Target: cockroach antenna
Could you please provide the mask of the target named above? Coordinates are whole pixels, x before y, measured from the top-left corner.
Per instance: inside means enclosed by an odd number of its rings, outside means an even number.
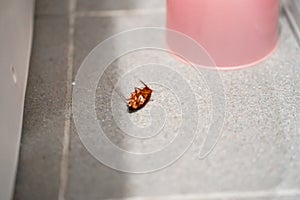
[[[149,88],[149,86],[141,80],[139,80],[145,87]],[[150,89],[153,91],[156,91],[152,89]]]
[[[118,97],[121,97],[125,104],[126,103],[127,104],[128,103],[128,99],[119,91],[118,91],[117,87],[116,89],[113,90],[120,96]]]
[[[118,96],[121,97],[122,100],[127,104],[128,103],[128,99],[117,89],[119,88],[115,88],[114,85],[114,84],[108,75],[105,73],[107,76],[113,88],[113,92],[114,90]]]
[[[148,87],[142,80],[138,80],[146,87]]]

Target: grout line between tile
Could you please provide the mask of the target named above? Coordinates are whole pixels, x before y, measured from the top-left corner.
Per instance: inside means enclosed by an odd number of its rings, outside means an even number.
[[[165,8],[159,8],[155,9],[132,9],[126,10],[124,9],[120,10],[116,10],[90,11],[78,11],[76,12],[76,16],[77,18],[92,17],[116,17],[128,15],[148,15],[159,14],[163,14],[167,11],[166,10]]]
[[[201,194],[179,195],[160,196],[146,197],[138,197],[126,198],[108,199],[104,199],[107,200],[162,200],[166,199],[171,200],[202,200],[200,199],[207,200],[228,199],[245,199],[254,198],[252,199],[271,197],[300,197],[300,188],[295,189],[273,190],[246,191],[240,191],[209,193],[205,194]]]
[[[67,79],[66,83],[67,89],[65,100],[66,104],[65,116],[65,120],[62,147],[63,145],[61,162],[60,169],[60,178],[58,196],[58,200],[65,200],[66,190],[67,190],[68,176],[68,166],[69,156],[70,134],[70,127],[72,111],[71,112],[72,100],[72,81],[73,69],[74,47],[74,31],[76,2],[76,0],[69,0],[68,3],[68,38],[67,61]]]

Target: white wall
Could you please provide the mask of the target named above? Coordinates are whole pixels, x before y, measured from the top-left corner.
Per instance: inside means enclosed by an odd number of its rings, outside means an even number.
[[[11,199],[14,188],[15,177],[17,166],[22,124],[24,100],[27,78],[31,45],[33,22],[34,0],[0,0],[0,200],[6,200]]]

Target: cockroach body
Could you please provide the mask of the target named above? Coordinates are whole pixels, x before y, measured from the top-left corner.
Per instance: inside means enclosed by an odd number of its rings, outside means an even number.
[[[135,88],[134,92],[132,92],[130,97],[128,100],[127,98],[128,104],[127,104],[129,112],[134,112],[144,107],[149,101],[151,97],[152,91],[144,82],[140,81],[144,86],[144,88]]]

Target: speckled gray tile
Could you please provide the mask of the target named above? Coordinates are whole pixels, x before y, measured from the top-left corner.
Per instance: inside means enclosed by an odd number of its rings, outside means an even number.
[[[228,139],[232,136],[242,142],[236,146],[236,151],[246,155],[251,152],[247,157],[252,159],[245,159],[244,166],[249,166],[243,171],[248,171],[255,174],[252,179],[253,182],[261,176],[261,181],[267,185],[279,188],[299,188],[300,182],[300,177],[297,172],[300,168],[300,160],[298,154],[300,150],[297,146],[299,146],[300,128],[299,120],[299,91],[300,81],[298,64],[300,60],[298,56],[300,50],[286,21],[282,19],[282,30],[280,45],[276,53],[268,60],[254,67],[238,71],[222,73],[227,97],[227,117],[228,119],[224,127],[224,132],[223,137],[226,138],[228,145],[233,146],[231,139]],[[230,149],[225,146],[224,150]],[[256,164],[251,166],[251,162]],[[222,148],[222,144],[218,147]]]
[[[116,198],[123,197],[130,189],[126,184],[127,175],[123,173],[118,172],[107,167],[103,165],[98,161],[94,159],[80,142],[80,140],[75,129],[74,124],[72,124],[72,137],[70,149],[71,153],[70,155],[69,174],[69,180],[67,194],[67,199],[71,200],[84,199],[102,199],[114,197]]]
[[[35,6],[35,14],[38,15],[63,15],[67,16],[68,14],[68,0],[37,0]]]
[[[135,9],[151,9],[164,8],[165,6],[165,1],[163,0],[151,0],[147,1],[139,0],[77,0],[77,10],[80,11],[87,11],[102,10],[106,10]]]
[[[299,129],[299,92],[300,84],[298,63],[300,63],[299,54],[300,50],[285,19],[281,19],[282,31],[279,49],[271,58],[257,66],[237,71],[219,72],[223,80],[227,104],[226,111],[227,111],[222,135],[212,153],[201,161],[197,156],[203,137],[199,137],[182,158],[169,167],[154,173],[138,175],[122,174],[105,167],[88,154],[80,142],[75,130],[72,131],[68,198],[73,199],[86,199],[112,198],[134,196],[165,196],[177,194],[193,194],[220,193],[228,191],[235,193],[250,191],[259,195],[261,191],[266,191],[296,189],[299,193],[300,177],[298,171],[300,170],[299,141],[300,134]],[[116,32],[139,25],[152,24],[155,20],[150,21],[141,18],[129,20],[130,17],[116,18],[81,19],[76,23],[75,50],[75,73],[83,59],[97,43]],[[296,195],[289,197],[267,197],[264,199],[297,199]],[[128,63],[135,63],[134,57]],[[200,115],[210,114],[205,112]],[[249,199],[258,199],[254,197]]]
[[[60,172],[60,164],[62,148],[62,142],[64,126],[65,99],[66,91],[66,79],[67,59],[66,61],[68,25],[66,18],[51,18],[43,17],[35,20],[35,27],[32,52],[25,103],[23,131],[22,134],[19,165],[17,175],[15,193],[15,199],[56,199],[58,195],[59,180]]]
[[[100,163],[90,155],[80,141],[73,123],[71,134],[70,161],[68,190],[67,195],[68,199],[102,199],[116,197],[114,198],[123,197],[129,195],[132,188],[127,187],[127,181],[128,175],[111,169],[105,166]],[[95,46],[100,42],[116,33],[129,29],[145,26],[164,26],[163,15],[159,15],[157,16],[129,16],[110,18],[111,17],[99,18],[81,18],[76,20],[75,43],[74,77],[82,61]]]
[[[74,66],[73,75],[75,76],[80,65],[84,59],[93,48],[97,46],[100,42],[114,35],[123,31],[132,29],[140,27],[165,27],[165,14],[158,14],[154,15],[141,16],[137,15],[117,17],[90,18],[79,18],[76,20],[75,43],[75,51]]]
[[[264,192],[260,192],[256,197],[255,195],[255,191],[254,193],[250,192],[246,192],[234,193],[228,192],[220,193],[208,194],[210,193],[195,195],[184,195],[180,196],[176,195],[166,196],[162,196],[142,197],[123,198],[111,199],[105,199],[108,200],[179,200],[177,199],[184,200],[242,200],[240,199],[247,200],[254,200],[252,199],[259,200],[297,200],[300,196],[296,195],[286,195],[288,196],[282,195],[277,195],[275,191],[268,192],[266,191]]]

